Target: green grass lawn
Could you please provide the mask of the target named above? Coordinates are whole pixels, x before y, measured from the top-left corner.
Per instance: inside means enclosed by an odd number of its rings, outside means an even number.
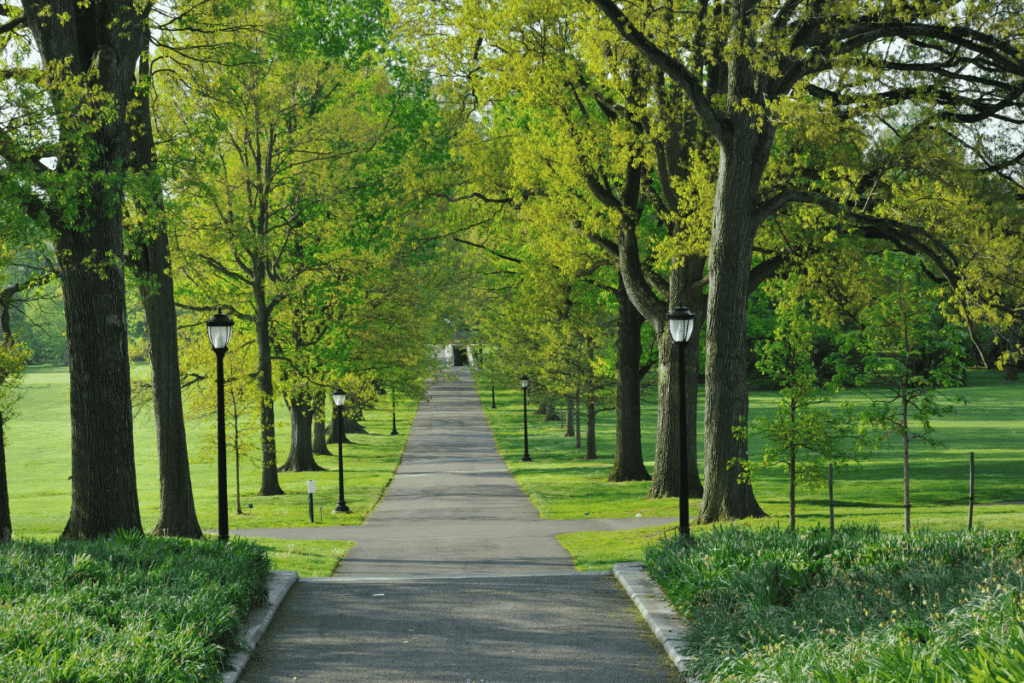
[[[944,392],[947,396],[964,395],[968,404],[956,406],[956,413],[932,420],[936,436],[945,446],[930,446],[919,439],[911,445],[911,488],[912,524],[935,529],[966,529],[968,512],[969,452],[975,452],[976,464],[974,524],[994,529],[1021,528],[1024,506],[1013,505],[1024,500],[1024,384],[1006,383],[1000,372],[971,370],[966,387]],[[522,463],[522,390],[513,385],[497,388],[497,409],[491,409],[490,386],[480,385],[481,400],[504,459],[544,519],[595,517],[677,516],[678,499],[647,500],[648,483],[606,483],[614,456],[614,411],[598,413],[596,461],[585,461],[559,422],[545,422],[531,401],[529,417],[531,463]],[[841,470],[835,480],[836,524],[855,523],[896,531],[902,528],[902,454],[896,441],[878,451],[863,454],[860,461]],[[614,562],[640,559],[643,546],[671,528],[665,527],[636,532],[590,532],[566,535],[560,538],[582,569],[609,568]],[[749,441],[755,494],[768,518],[738,522],[740,526],[760,528],[788,522],[788,478],[785,469],[761,467],[762,440],[756,436]],[[827,489],[813,491],[797,487],[797,528],[829,524]],[[652,472],[657,406],[649,399],[642,406],[645,461]],[[772,391],[752,391],[750,401],[751,421],[773,414],[779,397]],[[869,400],[859,392],[847,391],[837,399],[862,404]],[[698,467],[702,473],[703,434],[698,429]],[[697,419],[703,425],[703,389]],[[696,515],[700,501],[691,500],[690,511]]]
[[[936,436],[947,444],[943,449],[915,441],[911,457],[913,524],[940,530],[966,527],[968,486],[968,452],[977,454],[975,523],[990,528],[1019,528],[1023,508],[1011,503],[1024,500],[1024,462],[1019,454],[1024,435],[1024,385],[1006,383],[999,372],[971,371],[967,386],[953,392],[969,399],[954,414],[935,420]],[[498,409],[490,409],[490,386],[479,385],[484,408],[505,461],[545,519],[677,516],[677,499],[647,500],[647,482],[607,483],[614,452],[614,411],[598,413],[598,461],[585,461],[559,423],[544,422],[541,415],[529,414],[532,463],[522,463],[522,395],[517,385],[497,388]],[[346,499],[355,514],[344,516],[330,515],[337,498],[336,458],[317,456],[325,472],[279,474],[286,496],[259,497],[259,453],[241,459],[241,515],[235,514],[233,463],[229,463],[231,528],[308,526],[307,479],[316,480],[315,525],[360,524],[378,501],[397,466],[416,407],[411,401],[398,405],[399,437],[390,437],[390,412],[368,410],[363,424],[370,434],[350,436],[354,443],[346,446]],[[15,536],[49,538],[61,533],[70,508],[70,439],[67,368],[29,368],[19,415],[7,425],[8,483],[12,501],[12,520]],[[840,472],[835,485],[837,523],[854,522],[898,531],[902,523],[902,463],[897,445],[871,454]],[[560,538],[582,569],[606,568],[615,562],[639,559],[643,546],[673,527],[624,532],[590,532]],[[206,445],[207,424],[192,421],[189,426],[193,488],[200,522],[204,529],[216,528],[215,459]],[[136,419],[136,461],[143,526],[150,529],[157,519],[159,486],[153,419],[146,409]],[[276,567],[328,575],[346,549],[335,543],[292,544],[262,539],[275,555]],[[757,528],[785,523],[787,512],[787,481],[784,469],[754,467],[756,497],[770,517],[737,524]],[[798,528],[829,523],[826,491],[798,490]],[[641,407],[647,468],[653,470],[656,407],[650,399]],[[775,392],[757,391],[751,393],[751,419],[774,411]],[[287,435],[287,412],[280,408],[278,434]],[[751,439],[751,461],[759,464],[760,440]],[[851,401],[867,400],[854,392],[847,392]],[[695,515],[700,501],[689,501]],[[698,433],[698,453],[702,452],[702,434]],[[286,456],[287,439],[278,446]]]
[[[240,462],[241,515],[236,514],[234,458],[229,452],[229,527],[234,528],[270,528],[309,526],[307,480],[316,480],[315,525],[361,524],[380,499],[399,462],[416,408],[414,401],[398,402],[397,417],[400,436],[391,436],[391,410],[366,411],[362,424],[369,433],[349,435],[352,444],[345,444],[345,492],[352,515],[331,515],[338,498],[337,456],[315,456],[325,472],[278,473],[285,496],[262,497],[255,495],[260,486],[259,451],[243,455]],[[68,397],[68,371],[66,367],[29,367],[26,372],[23,398],[17,405],[18,415],[7,424],[7,469],[13,531],[16,538],[53,538],[61,533],[70,512],[70,431]],[[201,528],[213,531],[217,526],[216,485],[216,457],[206,437],[210,427],[206,421],[187,422],[192,485]],[[143,529],[153,528],[159,511],[159,480],[154,421],[150,407],[143,409],[135,419],[135,446],[138,490]],[[302,551],[288,551],[286,543],[260,539],[271,551],[277,569],[296,569],[303,575],[328,575],[348,547],[336,542],[297,542],[290,544]],[[286,460],[290,430],[286,408],[277,406],[279,462]]]

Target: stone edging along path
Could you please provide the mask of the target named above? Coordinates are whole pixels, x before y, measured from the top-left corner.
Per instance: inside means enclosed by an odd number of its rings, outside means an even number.
[[[222,673],[223,683],[235,683],[250,658],[250,654],[265,631],[290,588],[295,584],[299,577],[297,572],[291,571],[272,571],[267,583],[268,593],[268,604],[261,608],[256,609],[249,617],[246,624],[243,628],[243,637],[246,647],[243,651],[234,653],[230,660],[231,670]]]

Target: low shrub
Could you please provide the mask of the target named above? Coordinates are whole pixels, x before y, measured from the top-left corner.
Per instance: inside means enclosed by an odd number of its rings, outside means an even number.
[[[0,548],[0,680],[15,683],[41,682],[80,683],[123,681],[162,683],[219,680],[230,654],[243,646],[237,636],[248,611],[265,601],[270,565],[263,549],[236,538],[230,543],[151,537],[132,531],[93,541],[17,541]]]
[[[724,526],[684,541],[674,536],[646,549],[646,567],[690,625],[685,654],[693,657],[691,673],[706,683],[717,681],[919,681],[1024,682],[1024,533],[1003,531],[883,533],[876,528],[842,526],[832,535],[826,528],[797,533],[776,529],[753,531]]]

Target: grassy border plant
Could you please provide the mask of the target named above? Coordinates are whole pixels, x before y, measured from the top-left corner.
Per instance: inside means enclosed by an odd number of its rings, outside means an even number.
[[[239,538],[225,544],[208,541],[150,537],[138,532],[124,532],[92,541],[17,541],[0,547],[0,649],[0,681],[74,681],[78,683],[102,683],[115,680],[166,683],[219,680],[231,653],[243,647],[238,634],[250,610],[266,601],[270,561],[265,551],[256,544]]]
[[[1017,531],[943,532],[920,530],[910,534],[885,533],[874,527],[846,525],[829,534],[825,527],[797,533],[774,529],[753,530],[723,525],[685,541],[671,535],[647,548],[645,565],[690,627],[684,654],[693,657],[689,673],[705,683],[740,681],[804,682],[810,680],[832,683],[883,681],[1006,683],[1024,680],[1024,534]]]

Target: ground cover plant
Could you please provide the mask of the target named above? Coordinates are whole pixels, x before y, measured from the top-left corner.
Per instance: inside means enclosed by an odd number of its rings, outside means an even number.
[[[749,529],[723,525],[685,540],[673,535],[647,547],[645,566],[689,625],[684,653],[692,658],[689,672],[704,683],[735,681],[828,681],[1002,682],[1024,681],[1024,532],[1003,530],[886,532],[872,526],[843,525],[833,534],[821,527],[795,532],[779,529]]]
[[[33,681],[74,681],[78,683],[103,683],[116,680],[163,683],[219,680],[231,652],[240,649],[239,630],[250,610],[265,601],[270,562],[264,550],[252,542],[235,539],[229,544],[209,541],[150,537],[137,532],[125,532],[94,541],[54,541],[18,540],[0,547],[0,605],[0,680],[18,683]]]

